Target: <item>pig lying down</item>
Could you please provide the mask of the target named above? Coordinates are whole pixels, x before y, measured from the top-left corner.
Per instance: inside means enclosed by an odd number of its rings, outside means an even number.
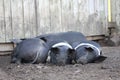
[[[13,52],[11,59],[11,62],[14,63],[20,64],[21,63],[46,63],[46,62],[48,55],[49,53],[50,55],[50,63],[54,64],[59,65],[71,64],[71,61],[73,57],[75,51],[72,47],[71,45],[70,45],[66,42],[62,42],[56,43],[51,46],[49,46],[42,40],[37,38],[34,38],[30,39],[26,39],[22,41],[23,40],[15,40],[12,42],[17,43],[17,45]]]
[[[11,59],[12,64],[13,63],[17,63],[20,64],[21,62],[24,63],[41,63],[39,62],[44,63],[45,63],[48,55],[49,48],[46,43],[42,40],[37,38],[30,38],[32,39],[27,39],[22,41],[22,40],[17,41],[19,40],[17,40],[13,42],[18,44],[17,45],[13,52]]]
[[[68,42],[72,47],[73,48],[75,52],[72,53],[73,56],[73,53],[75,57],[74,58],[70,58],[73,59],[70,61],[73,61],[77,63],[85,64],[90,63],[101,62],[105,60],[106,58],[106,57],[102,55],[102,51],[100,45],[97,43],[93,41],[88,41],[82,33],[78,32],[73,32],[72,31],[68,32],[54,33],[50,34],[46,34],[36,37],[39,38],[46,39],[46,43],[51,46],[50,44],[57,41],[59,42],[60,40]],[[58,52],[57,49],[56,49],[54,53],[57,53]],[[55,58],[57,56],[53,57]],[[56,61],[55,60],[55,59],[52,60]],[[59,57],[58,55],[57,58]],[[61,59],[63,58],[58,58]],[[52,56],[51,58],[53,58]]]
[[[37,37],[37,38],[44,39],[45,39],[47,44],[48,44],[50,47],[52,42],[54,45],[56,41],[56,43],[63,41],[65,41],[69,43],[69,44],[75,42],[79,41],[83,41],[87,39],[86,38],[82,33],[78,32],[69,31],[67,32],[53,33],[49,34],[45,34],[38,36]]]
[[[85,64],[89,63],[93,63],[100,62],[104,61],[107,57],[103,56],[102,54],[102,50],[99,44],[98,43],[91,41],[86,41],[88,40],[81,42],[74,42],[72,45],[76,52],[76,59],[75,59],[77,63]]]
[[[75,59],[75,51],[72,47],[71,45],[66,42],[60,42],[55,44],[51,47],[50,52],[50,62],[54,64],[59,65],[71,64],[73,59]]]

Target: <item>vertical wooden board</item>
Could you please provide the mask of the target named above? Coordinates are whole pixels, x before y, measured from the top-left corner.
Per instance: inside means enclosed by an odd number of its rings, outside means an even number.
[[[70,18],[71,14],[70,9],[71,9],[70,2],[72,0],[61,0],[61,6],[62,4],[61,9],[62,13],[61,11],[62,16],[61,14],[62,24],[62,30],[65,31],[69,31],[69,27],[71,19]]]
[[[99,14],[99,9],[98,6],[99,6],[99,0],[94,0],[94,8],[95,10],[94,10],[95,12],[94,15],[93,15],[94,21],[92,25],[92,31],[91,32],[92,35],[96,34],[97,36],[99,32],[100,27],[98,27],[99,25],[96,26],[96,24],[99,19],[100,16]],[[97,29],[97,30],[96,29]],[[96,31],[95,31],[96,30]]]
[[[50,0],[50,20],[51,28],[52,32],[61,32],[63,27],[62,25],[61,27],[61,0]]]
[[[91,27],[88,29],[84,29],[88,31],[86,32],[90,33],[86,35],[90,36],[93,35],[101,35],[102,33],[101,34],[102,28],[102,23],[101,19],[102,21],[101,17],[102,18],[101,14],[101,10],[99,9],[103,6],[100,5],[100,0],[89,0],[89,15],[87,23],[87,26]]]
[[[23,0],[23,4],[24,8],[23,7],[24,11],[24,15],[23,13],[24,17],[24,28],[25,36],[26,38],[29,37],[27,38],[31,37],[35,37],[36,35],[36,23],[35,10],[35,5],[34,0]]]
[[[91,15],[92,19],[91,17],[92,22],[90,23],[93,24],[89,26],[91,26],[91,33],[90,31],[91,35],[97,34],[95,35],[97,35],[99,31],[99,29],[97,29],[98,28],[98,26],[96,26],[97,19],[98,21],[99,19],[99,11],[98,13],[99,9],[98,11],[99,7],[98,9],[99,3],[98,1],[100,0],[93,0],[94,6],[94,12],[92,16]],[[98,30],[96,32],[96,29]]]
[[[117,13],[116,11],[116,17],[117,29],[118,33],[120,33],[120,1],[118,0],[116,0],[116,9]]]
[[[79,13],[80,5],[80,0],[71,0],[70,5],[71,7],[70,12],[71,10],[70,14],[71,13],[70,20],[69,24],[70,22],[69,27],[70,29],[68,30],[81,32],[83,31],[83,25],[82,25],[80,20],[79,19],[80,16],[78,16],[82,13]]]
[[[22,2],[23,6],[23,15],[24,19],[23,17],[24,21],[24,34],[26,38],[29,37],[30,37],[31,33],[31,28],[30,24],[31,26],[30,21],[30,5],[32,5],[28,2],[31,0],[23,0],[23,4]]]
[[[105,5],[105,16],[108,17],[108,0],[104,0],[104,5],[105,3],[104,7]]]
[[[107,27],[106,23],[105,10],[105,5],[104,1],[106,0],[99,0],[99,7],[100,5],[99,10],[100,18],[99,19],[100,23],[99,27],[100,25],[100,30],[99,34],[101,34],[101,35],[106,33],[106,25]],[[96,25],[97,25],[97,24],[96,23]]]
[[[104,5],[105,3],[104,8],[105,6],[104,10],[105,8],[105,14],[104,12],[105,16],[105,20],[106,26],[104,27],[105,31],[105,35],[108,35],[108,0],[104,0]]]
[[[38,34],[37,35],[43,34],[46,33],[50,33],[51,32],[50,27],[50,8],[49,1],[51,0],[38,0],[36,1],[37,5],[37,20],[38,26],[37,24],[38,28],[38,32],[37,30]],[[52,26],[52,28],[53,28],[53,27]]]
[[[72,18],[73,20],[70,22],[74,21],[73,22],[74,25],[70,25],[71,29],[72,30],[80,32],[82,32],[82,27],[83,27],[80,21],[79,20],[79,3],[78,2],[80,1],[76,0],[72,0],[72,16],[73,14]]]
[[[10,38],[11,40],[13,38],[12,29],[12,24],[11,26],[12,22],[12,21],[11,17],[12,19],[11,12],[11,4],[10,0],[8,1],[9,0],[4,0],[4,5],[5,9],[4,7],[5,11],[5,26],[6,34],[5,32],[6,38],[6,42],[10,42]]]
[[[4,15],[4,4],[3,0],[0,0],[0,42],[5,42],[5,28]]]
[[[69,4],[69,9],[68,7],[69,11],[69,15],[66,15],[69,17],[68,24],[68,28],[69,26],[68,30],[71,31],[80,31],[80,27],[81,27],[79,23],[79,22],[78,18],[79,20],[78,15],[78,0],[68,0],[70,1]]]
[[[72,30],[73,32],[74,28],[73,28],[75,24],[73,23],[75,23],[75,19],[73,11],[74,6],[73,1],[74,0],[68,0],[70,1],[66,4],[70,5],[68,7],[69,14],[65,16],[68,17],[68,25],[67,23],[68,27],[67,25],[68,29],[65,30],[67,31],[71,31]],[[64,12],[67,13],[67,12],[68,11]]]
[[[22,0],[11,0],[12,14],[12,24],[13,34],[13,38],[24,38],[24,34],[23,23],[23,9]]]
[[[89,8],[90,10],[89,5],[90,4],[89,1],[91,0],[83,0],[85,1],[81,0],[81,2],[79,4],[80,8],[79,6],[79,18],[83,26],[82,29],[82,33],[83,33],[87,36],[91,34],[91,32],[90,34],[91,29],[90,22],[91,24],[90,16],[93,14],[91,13],[90,15],[89,11]],[[93,8],[93,7],[94,6],[90,7]]]
[[[102,28],[100,33],[102,34],[106,34],[107,30],[106,31],[107,22],[106,11],[107,7],[104,5],[106,5],[105,2],[107,0],[100,0],[100,17],[101,15],[100,19],[102,23],[102,27],[101,25]]]
[[[116,8],[117,10],[116,4],[116,0],[111,0],[111,9],[112,13],[111,11],[112,15],[112,21],[114,21],[115,23],[116,19],[116,10],[117,12]]]
[[[93,30],[92,34],[95,35],[96,34],[97,35],[101,35],[102,33],[102,27],[103,29],[102,20],[102,15],[101,14],[102,10],[101,12],[102,7],[101,2],[103,5],[102,0],[95,0],[96,2],[96,6],[95,4],[96,10],[95,9],[96,17],[93,18],[95,18],[95,22],[93,26]]]
[[[25,37],[35,37],[37,32],[36,31],[36,17],[35,8],[36,4],[35,6],[35,0],[24,0],[23,4],[24,2],[24,25],[25,33]]]
[[[30,0],[30,6],[29,4],[30,8],[30,18],[31,30],[31,37],[35,37],[37,35],[36,28],[37,27],[36,20],[36,13],[35,9],[36,3],[35,5],[35,0]]]
[[[93,23],[94,17],[93,19],[94,15],[94,12],[95,14],[94,9],[94,1],[92,0],[84,0],[86,1],[81,0],[80,2],[79,0],[79,19],[81,22],[83,26],[82,28],[82,32],[87,36],[91,35],[92,31]]]

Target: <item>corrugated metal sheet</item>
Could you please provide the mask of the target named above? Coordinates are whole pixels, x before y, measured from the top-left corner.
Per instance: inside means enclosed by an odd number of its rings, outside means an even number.
[[[81,32],[87,36],[95,35],[99,35],[106,34],[107,32],[107,0],[0,0],[0,42],[9,42],[9,40],[15,38],[34,37],[34,36],[46,33],[57,32],[72,31],[76,31]],[[114,0],[116,1],[118,0]]]

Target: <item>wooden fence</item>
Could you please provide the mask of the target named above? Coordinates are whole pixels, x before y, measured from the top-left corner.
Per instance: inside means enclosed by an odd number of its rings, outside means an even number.
[[[111,13],[112,11],[112,21],[115,22],[116,22],[117,26],[116,25],[117,31],[120,35],[120,0],[111,0],[111,5],[112,9]]]
[[[107,11],[107,0],[0,0],[0,42],[8,42],[11,40],[9,39],[32,37],[42,34],[46,33],[57,32],[72,31],[76,31],[81,32],[87,36],[96,35],[102,35],[107,33],[107,16],[108,18]],[[118,1],[120,0],[116,0],[114,1]]]

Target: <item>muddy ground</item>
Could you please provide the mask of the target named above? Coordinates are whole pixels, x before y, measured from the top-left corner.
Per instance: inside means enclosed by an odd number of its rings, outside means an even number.
[[[10,62],[10,56],[0,56],[0,80],[120,80],[120,47],[103,47],[103,51],[104,55],[108,57],[104,62],[100,63],[93,63],[84,65],[78,64],[62,66],[57,66],[53,65],[46,63],[48,64],[20,64],[22,65],[12,64]]]

